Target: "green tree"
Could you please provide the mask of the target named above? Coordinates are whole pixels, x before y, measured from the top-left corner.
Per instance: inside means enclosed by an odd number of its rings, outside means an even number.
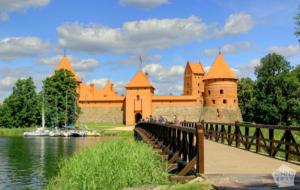
[[[294,33],[297,37],[300,37],[300,13],[298,13],[295,18],[296,29]],[[300,10],[300,6],[299,4],[299,8]],[[299,40],[300,42],[300,39]]]
[[[255,82],[253,81],[249,78],[243,78],[238,81],[238,97],[239,105],[243,118],[244,121],[252,122],[254,118],[254,113],[255,115],[254,108],[255,99],[254,92],[254,88]]]
[[[291,99],[291,93],[294,89],[289,76],[289,73],[291,69],[290,63],[282,56],[274,53],[271,53],[261,59],[261,64],[255,68],[255,72],[257,79],[254,89],[255,96],[256,98],[254,108],[255,106],[255,120],[257,123],[276,124],[290,124],[291,116],[293,115],[290,107],[293,102]]]
[[[295,125],[300,124],[300,65],[297,66],[297,67],[292,70],[288,77],[287,81],[289,85],[289,106],[291,115],[290,117],[291,123]]]
[[[45,106],[46,126],[54,126],[61,127],[65,125],[65,118],[67,125],[73,124],[77,121],[80,110],[77,99],[78,99],[78,93],[76,92],[77,84],[73,74],[70,71],[63,69],[55,72],[53,76],[49,77],[43,81],[43,90],[45,102]]]
[[[39,99],[35,89],[36,88],[32,79],[33,78],[27,78],[29,79],[18,80],[13,88],[13,92],[9,97],[5,99],[0,109],[0,126],[10,128],[17,127],[15,128],[24,127],[31,127],[40,124],[41,118],[40,114]]]

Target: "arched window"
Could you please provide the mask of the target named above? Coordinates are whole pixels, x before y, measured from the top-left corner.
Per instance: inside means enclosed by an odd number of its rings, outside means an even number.
[[[140,99],[140,96],[138,94],[136,97],[137,101],[141,100]]]
[[[211,93],[209,89],[208,92],[209,96]]]
[[[223,94],[224,92],[222,88],[220,91],[220,94]]]
[[[215,100],[212,100],[213,104],[215,104]]]
[[[227,104],[227,100],[225,99],[223,99],[223,104]]]

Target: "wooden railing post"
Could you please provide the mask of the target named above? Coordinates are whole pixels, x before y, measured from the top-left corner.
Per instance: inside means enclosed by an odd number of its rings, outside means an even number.
[[[197,156],[197,173],[200,174],[204,174],[204,130],[202,125],[198,123],[196,127],[196,134]]]

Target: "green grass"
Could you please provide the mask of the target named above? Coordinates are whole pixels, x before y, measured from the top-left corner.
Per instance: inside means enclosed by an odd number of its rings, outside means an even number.
[[[60,171],[57,177],[53,178],[46,189],[52,190],[53,189],[57,190],[62,189],[107,189],[112,190],[121,189],[127,187],[135,187],[147,184],[168,184],[168,174],[162,167],[161,160],[147,144],[137,142],[122,140],[100,143],[93,147],[85,150],[62,162],[60,167]]]
[[[0,128],[0,136],[23,136],[23,133],[29,131],[33,131],[37,128],[33,127],[30,127],[32,128]]]
[[[89,128],[87,129],[93,130],[97,130],[99,131],[113,128],[118,127],[124,127],[124,125],[122,124],[106,123],[86,123],[85,125]]]

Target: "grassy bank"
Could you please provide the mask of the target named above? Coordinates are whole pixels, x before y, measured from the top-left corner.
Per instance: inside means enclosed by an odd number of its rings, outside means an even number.
[[[0,128],[0,136],[23,136],[23,133],[27,131],[33,131],[37,128],[33,127],[31,128]]]
[[[121,124],[107,123],[87,123],[83,125],[86,125],[88,129],[93,130],[95,130],[100,131],[114,128],[118,127],[122,127],[125,125]]]
[[[168,183],[168,175],[162,167],[160,158],[156,155],[148,145],[141,143],[123,140],[112,142],[100,143],[96,146],[79,153],[61,163],[59,175],[51,180],[47,189],[112,189],[110,190],[121,189],[125,187],[135,187],[147,184],[164,184]]]

